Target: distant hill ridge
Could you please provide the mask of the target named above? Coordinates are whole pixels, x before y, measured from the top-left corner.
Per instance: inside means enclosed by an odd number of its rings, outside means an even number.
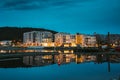
[[[18,41],[21,40],[22,42],[23,38],[23,33],[33,31],[48,31],[53,33],[54,34],[58,32],[55,31],[42,28],[37,28],[23,27],[25,28],[21,27],[23,28],[17,27],[10,27],[6,26],[8,27],[0,27],[0,41],[3,40],[14,40]]]

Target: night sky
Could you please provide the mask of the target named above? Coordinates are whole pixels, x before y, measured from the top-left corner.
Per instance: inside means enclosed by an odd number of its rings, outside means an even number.
[[[91,34],[95,32],[100,33],[108,33],[106,32],[115,33],[120,33],[120,0],[0,0],[0,26],[9,26],[28,27],[33,27],[49,29],[61,32],[76,33],[76,32],[83,33]]]

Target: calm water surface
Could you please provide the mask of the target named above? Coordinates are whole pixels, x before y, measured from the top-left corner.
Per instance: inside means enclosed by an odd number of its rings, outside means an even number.
[[[52,55],[30,56],[26,56],[19,58],[14,58],[10,60],[0,61],[0,80],[120,80],[120,55],[112,55],[108,56],[104,55],[99,55],[81,54],[78,55],[71,53],[67,54]]]

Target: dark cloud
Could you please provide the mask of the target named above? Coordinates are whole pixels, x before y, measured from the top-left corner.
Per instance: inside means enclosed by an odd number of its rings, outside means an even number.
[[[93,1],[91,0],[6,0],[2,1],[2,4],[0,4],[1,6],[1,8],[5,9],[9,9],[22,10],[26,10],[29,9],[27,10],[32,9],[36,9],[49,7],[62,6],[67,6],[69,4],[74,4],[80,2]]]
[[[12,1],[4,3],[3,7],[16,7],[17,5],[21,5],[26,4],[29,2],[27,1],[23,0],[25,1]]]
[[[26,10],[29,9],[27,10],[32,9],[36,9],[45,7],[43,3],[42,5],[42,2],[38,2],[37,0],[31,1],[33,0],[17,0],[15,1],[10,1],[3,3],[3,4],[2,8],[6,9],[10,9],[21,10]]]
[[[35,9],[46,8],[44,6],[32,5],[23,5],[21,6],[14,7],[11,9],[20,10],[28,10]]]

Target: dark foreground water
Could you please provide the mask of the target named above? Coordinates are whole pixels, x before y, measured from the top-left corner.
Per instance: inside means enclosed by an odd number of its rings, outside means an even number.
[[[59,55],[53,55],[35,56],[25,56],[21,58],[15,58],[7,60],[0,61],[0,80],[120,80],[120,55],[109,55],[111,56],[102,55],[78,54],[80,55],[70,54],[61,54]]]

